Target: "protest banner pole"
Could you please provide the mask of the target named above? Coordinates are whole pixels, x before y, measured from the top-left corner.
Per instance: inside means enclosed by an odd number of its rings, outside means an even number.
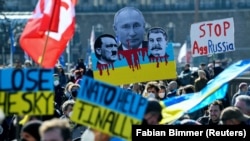
[[[43,49],[41,60],[38,60],[40,68],[41,66],[42,68],[42,65],[44,58],[47,46],[50,33],[50,31],[52,24],[52,20],[54,17],[54,11],[56,7],[56,5],[59,3],[55,3],[53,7],[53,9],[51,13],[51,18],[50,18],[47,32],[47,36],[45,33],[46,37]]]

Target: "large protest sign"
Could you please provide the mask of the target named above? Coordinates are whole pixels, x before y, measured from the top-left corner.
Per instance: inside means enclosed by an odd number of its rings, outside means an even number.
[[[137,49],[126,51],[129,53],[122,54],[122,53],[118,51],[119,59],[112,63],[100,65],[98,64],[98,60],[94,53],[92,53],[92,57],[91,55],[92,60],[94,76],[95,79],[115,85],[135,83],[138,82],[144,82],[154,80],[158,80],[171,79],[176,78],[176,64],[174,58],[173,47],[171,43],[169,43],[166,47],[166,52],[168,53],[168,57],[159,57],[151,58],[147,55],[148,53],[147,49]]]
[[[131,139],[132,124],[141,124],[148,101],[140,95],[132,93],[133,92],[116,87],[110,85],[87,77],[83,77],[80,90],[78,93],[76,102],[74,106],[73,112],[71,116],[71,120],[79,124],[85,125],[111,135],[118,136],[127,139]]]
[[[192,55],[193,57],[206,55],[210,55],[227,52],[236,50],[235,49],[234,36],[234,23],[233,18],[228,18],[224,19],[216,20],[212,21],[208,21],[197,23],[191,25],[190,35],[191,41],[191,47]]]
[[[53,73],[54,73],[53,69],[13,69],[0,69],[0,107],[6,115],[10,115],[14,114],[19,115],[50,115],[54,114],[54,96],[53,77]]]
[[[146,31],[145,26],[146,22],[142,13],[137,9],[133,7],[124,7],[117,12],[114,16],[114,20],[113,27],[115,33],[114,37],[106,36],[105,38],[101,38],[97,37],[94,44],[93,51],[91,55],[92,61],[92,66],[94,74],[94,78],[114,85],[127,84],[138,82],[143,82],[147,81],[156,80],[172,79],[176,78],[176,64],[174,59],[174,55],[172,43],[168,42],[168,36],[164,28],[158,27],[153,27]],[[111,46],[110,47],[110,43],[114,44],[115,42],[119,45]]]

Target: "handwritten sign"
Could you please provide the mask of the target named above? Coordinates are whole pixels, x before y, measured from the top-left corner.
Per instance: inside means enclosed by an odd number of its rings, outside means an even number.
[[[140,124],[143,118],[144,114],[148,101],[140,95],[131,92],[126,90],[103,83],[87,77],[83,77],[81,84],[81,88],[77,96],[77,99],[72,113],[71,120],[77,123],[85,125],[101,131],[108,134],[121,137],[127,139],[131,139],[131,130],[133,124]]]
[[[54,98],[53,75],[53,69],[1,69],[0,72],[0,109],[2,109],[6,115],[16,114],[19,115],[52,115],[54,112]]]
[[[190,36],[191,40],[191,44],[192,56],[194,57],[198,56],[209,55],[227,52],[236,50],[235,49],[234,36],[234,23],[233,18],[228,18],[224,19],[217,20],[211,21],[209,21],[197,23],[191,25]]]

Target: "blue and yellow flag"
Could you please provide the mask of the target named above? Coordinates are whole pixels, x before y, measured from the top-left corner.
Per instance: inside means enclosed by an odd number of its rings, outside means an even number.
[[[250,68],[250,60],[241,60],[232,65],[227,68],[222,72],[215,78],[209,82],[208,82],[207,86],[197,93],[179,96],[168,99],[161,102],[161,104],[164,108],[162,112],[163,116],[163,120],[160,123],[162,124],[171,123],[175,121],[185,114],[186,113],[191,113],[210,104],[214,101],[218,99],[221,99],[225,97],[227,91],[228,85],[227,83],[236,77],[241,75],[244,72]]]

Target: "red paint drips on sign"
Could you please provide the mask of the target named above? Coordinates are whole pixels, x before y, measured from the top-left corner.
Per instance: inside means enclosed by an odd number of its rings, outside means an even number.
[[[162,62],[165,58],[165,62],[166,66],[168,62],[168,57],[170,57],[166,54],[165,56],[159,56],[157,57],[153,56],[149,56],[149,61],[152,62],[157,62],[157,63],[156,67],[159,68],[159,61]]]
[[[108,76],[110,73],[109,72],[109,68],[111,65],[113,71],[114,69],[114,64],[113,63],[103,64],[98,63],[97,65],[98,71],[99,69],[99,74],[102,75],[103,73],[103,69],[104,71],[106,68],[107,71]]]
[[[123,50],[118,51],[118,56],[119,60],[123,59],[124,58],[126,59],[127,63],[131,70],[132,68],[133,72],[136,67],[137,70],[140,69],[140,64],[139,55],[141,55],[143,59],[144,62],[144,57],[146,56],[147,52],[147,48],[139,48],[139,49]]]

